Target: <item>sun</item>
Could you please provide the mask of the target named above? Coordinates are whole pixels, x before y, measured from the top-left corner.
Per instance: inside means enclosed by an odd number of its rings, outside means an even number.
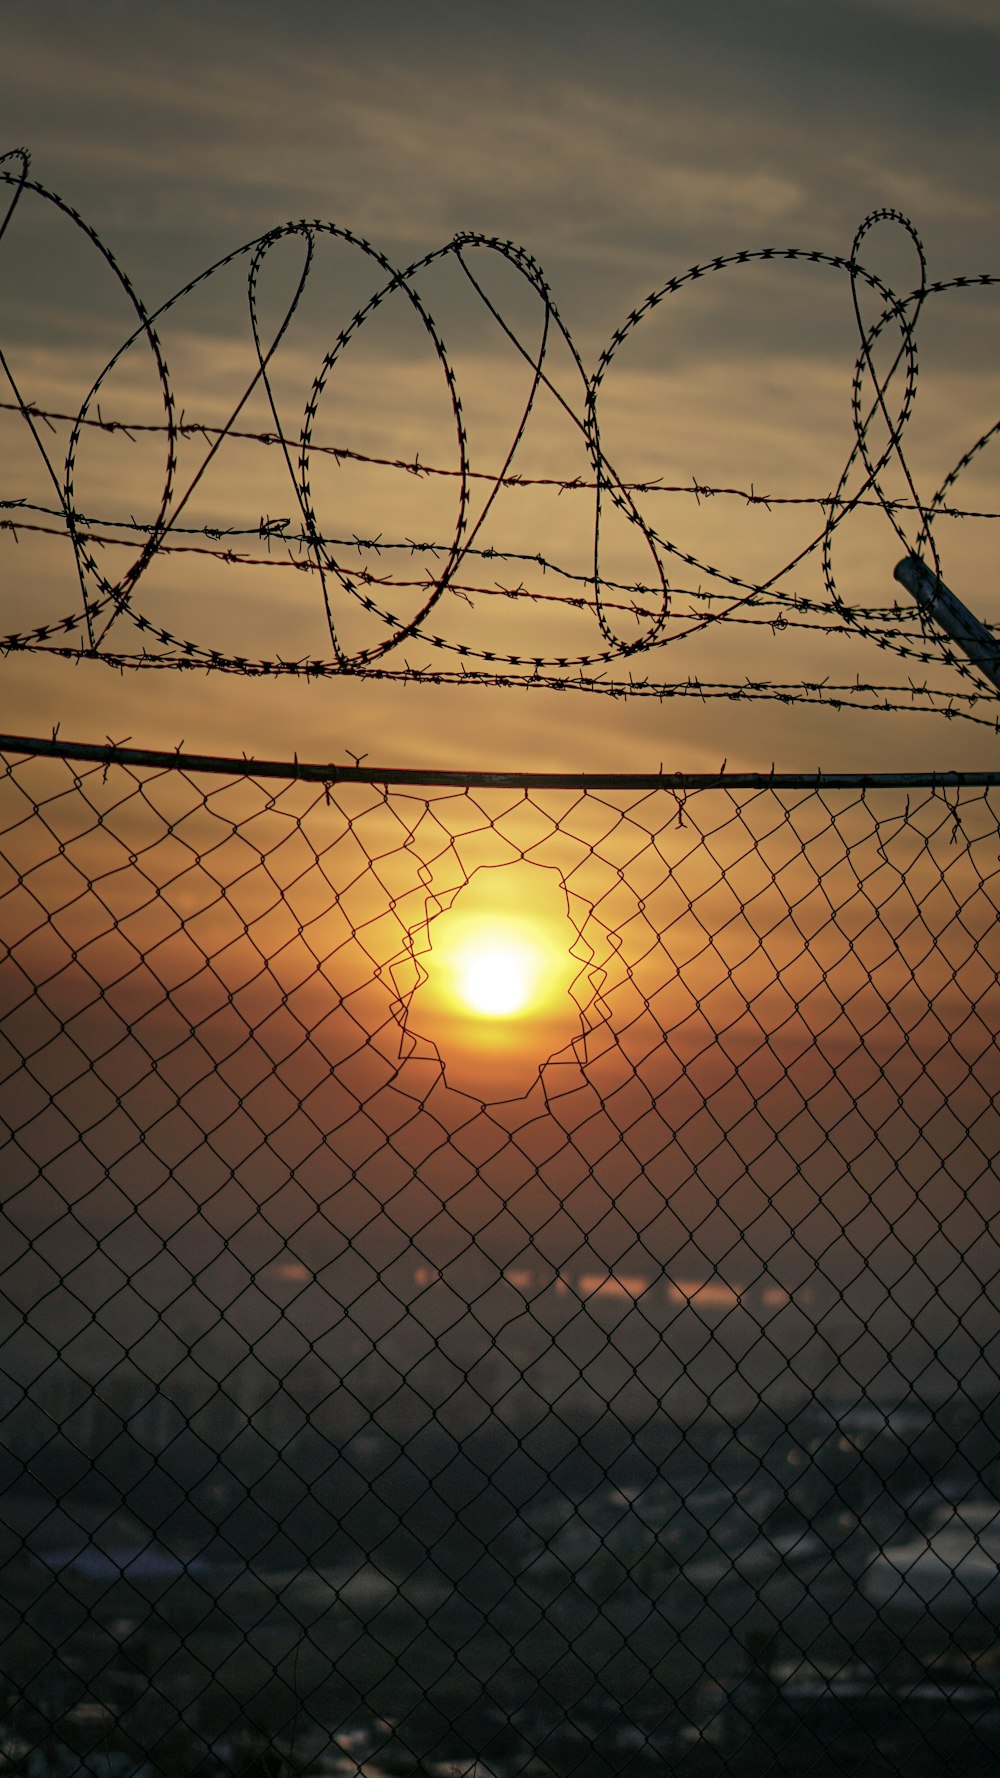
[[[570,916],[568,894],[557,871],[524,860],[472,871],[464,885],[415,932],[411,958],[415,981],[407,998],[400,998],[418,1059],[430,1059],[426,1046],[433,1046],[446,1086],[489,1103],[519,1098],[530,1091],[547,1059],[559,1057],[580,1032],[581,1006],[575,990],[587,950],[575,948],[581,933]]]
[[[470,1010],[484,1017],[497,1018],[511,1017],[522,1011],[533,998],[538,971],[536,958],[530,946],[520,939],[504,936],[485,935],[480,942],[468,941],[455,957],[455,985],[459,997]]]
[[[559,932],[528,906],[515,910],[473,904],[444,916],[435,938],[428,967],[435,996],[467,1022],[496,1022],[544,1018],[565,994],[575,967]]]

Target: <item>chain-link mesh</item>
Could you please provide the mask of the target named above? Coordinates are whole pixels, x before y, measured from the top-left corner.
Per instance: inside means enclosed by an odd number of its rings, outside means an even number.
[[[234,764],[229,775],[7,755],[2,788],[2,1076],[0,1768],[41,1778],[78,1773],[435,1774],[991,1773],[1000,1755],[1000,1410],[997,1406],[998,793],[984,786],[616,791],[268,784]]]

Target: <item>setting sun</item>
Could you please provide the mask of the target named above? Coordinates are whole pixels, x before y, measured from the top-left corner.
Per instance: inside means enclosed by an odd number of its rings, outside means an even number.
[[[562,1051],[579,1031],[580,1008],[572,990],[583,960],[576,948],[579,935],[569,916],[566,891],[557,872],[521,860],[505,867],[475,869],[449,904],[428,923],[426,942],[414,949],[421,977],[407,1004],[408,1030],[420,1040],[430,1040],[443,1060],[449,1085],[492,1101],[523,1095],[546,1058]]]
[[[455,981],[459,996],[471,1010],[485,1017],[499,1018],[515,1015],[533,998],[536,990],[540,959],[532,947],[519,937],[497,936],[486,932],[480,944],[473,938],[455,957]]]

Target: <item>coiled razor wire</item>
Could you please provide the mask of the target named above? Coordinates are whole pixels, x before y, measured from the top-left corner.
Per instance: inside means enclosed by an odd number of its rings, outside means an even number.
[[[95,658],[115,667],[201,669],[241,674],[368,677],[586,690],[617,696],[759,698],[886,710],[931,710],[997,727],[995,692],[911,601],[872,606],[845,595],[834,574],[834,548],[847,521],[873,503],[886,518],[886,583],[900,546],[941,575],[940,521],[974,514],[954,498],[959,479],[997,435],[995,424],[972,443],[928,498],[903,451],[917,386],[917,324],[928,305],[946,293],[996,285],[991,274],[929,282],[923,249],[912,223],[893,209],[865,218],[846,257],[798,247],[765,247],[716,257],[664,282],[627,316],[588,370],[535,259],[512,242],[466,231],[402,269],[350,229],[319,220],[286,223],[225,255],[154,309],[149,310],[97,232],[66,202],[28,176],[28,155],[16,149],[0,159],[9,200],[0,235],[35,202],[56,211],[93,247],[127,301],[135,323],[79,405],[69,412],[37,405],[23,387],[11,352],[0,352],[12,410],[23,420],[53,493],[51,503],[12,493],[0,526],[10,537],[47,532],[69,543],[80,601],[61,617],[6,633],[0,648]],[[689,495],[816,508],[816,529],[762,580],[732,572],[692,551],[652,517],[663,483],[625,480],[602,446],[600,402],[608,371],[654,310],[694,284],[769,262],[806,267],[842,278],[856,318],[859,344],[851,385],[853,442],[837,485],[824,495],[787,497],[690,482]],[[452,464],[377,455],[319,435],[333,386],[368,323],[396,298],[415,320],[441,373],[455,444]],[[162,604],[153,569],[182,554],[240,571],[266,565],[314,584],[324,645],[296,658],[216,645],[178,633],[138,603]],[[501,463],[486,470],[473,461],[456,369],[420,282],[444,264],[458,269],[468,294],[527,370],[527,395]],[[764,671],[735,681],[661,668],[662,653],[722,624],[769,626],[777,643],[806,631],[867,640],[913,667],[944,669],[934,681],[775,677]],[[245,264],[254,370],[224,424],[189,419],[178,406],[162,337],[164,324],[229,268]],[[428,538],[361,534],[346,523],[324,525],[315,474],[323,460],[379,466],[387,473],[455,484],[455,515],[451,534]],[[373,291],[322,353],[295,425],[282,416],[275,382],[280,356],[323,250],[335,242],[358,256],[375,278]],[[148,500],[151,517],[81,511],[75,491],[82,446],[94,433],[160,436],[163,448],[162,486]],[[503,545],[490,530],[503,493],[542,486],[588,500],[592,543],[589,566]],[[281,459],[289,510],[271,509],[252,530],[222,514],[211,525],[192,522],[193,502],[225,444],[253,439]],[[542,403],[570,423],[587,471],[560,478],[519,473],[518,460]],[[132,366],[133,347],[147,350],[163,409],[157,422],[101,412],[115,372]],[[919,282],[899,294],[861,258],[877,225],[898,230],[915,251]],[[276,325],[264,327],[259,284],[270,257],[282,242],[300,246],[301,261]],[[486,284],[489,266],[499,260],[537,302],[537,330],[527,342]],[[606,577],[603,547],[611,513],[639,543],[648,571],[636,580]],[[529,620],[541,622],[535,649],[510,647],[491,629],[497,600],[510,602],[519,638]],[[818,563],[823,590],[808,593],[795,577]],[[245,422],[253,402],[263,402],[270,418],[262,431]],[[196,465],[182,474],[182,448],[205,444]],[[557,346],[573,380],[548,368]],[[552,621],[567,626],[553,646]],[[874,299],[874,320],[861,312]]]
[[[993,1778],[1000,1755],[1000,1268],[997,1250],[1000,813],[997,775],[557,782],[260,764],[6,739],[0,783],[0,1105],[4,1122],[0,1264],[0,1740],[6,1771],[27,1774],[471,1775],[869,1773]],[[450,924],[486,906],[546,925],[559,993],[505,1021],[447,1011],[439,986]]]

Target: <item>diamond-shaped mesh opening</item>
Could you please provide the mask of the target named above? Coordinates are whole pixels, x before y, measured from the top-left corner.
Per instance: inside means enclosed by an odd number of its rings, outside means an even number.
[[[108,768],[10,755],[2,782],[0,1083],[4,1132],[0,1261],[0,1763],[23,1774],[397,1774],[816,1773],[994,1774],[1000,1754],[1000,1455],[997,1188],[1000,999],[997,794],[984,787],[617,791],[278,784],[119,764]]]

